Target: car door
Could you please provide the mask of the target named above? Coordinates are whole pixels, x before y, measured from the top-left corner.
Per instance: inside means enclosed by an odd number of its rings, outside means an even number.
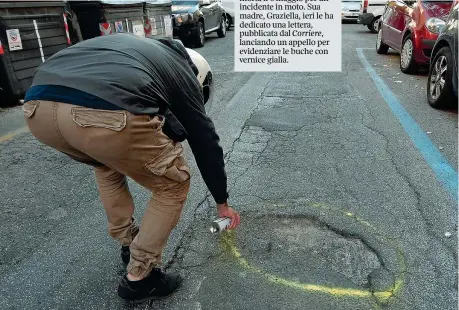
[[[399,51],[401,50],[402,40],[403,35],[404,31],[407,21],[407,17],[409,17],[408,12],[409,7],[405,2],[398,0],[393,1],[392,9],[393,11],[388,28],[388,33],[390,45],[395,49]]]
[[[451,24],[451,28],[450,32],[452,32],[453,57],[453,65],[455,69],[456,67],[456,74],[458,74],[457,70],[458,66],[458,60],[459,46],[458,48],[459,40],[459,3],[455,2],[457,3],[453,9],[452,10],[452,14],[450,18]],[[458,85],[458,81],[457,76],[453,76],[453,82],[457,90]]]
[[[214,27],[213,24],[212,18],[213,20],[213,18],[211,10],[211,5],[210,0],[201,0],[200,3],[200,9],[203,15],[204,19],[204,25],[205,31],[209,31],[208,30]]]
[[[382,16],[381,21],[381,28],[383,35],[382,40],[387,44],[391,46],[392,46],[392,27],[393,29],[392,23],[394,18],[393,17],[395,13],[394,9],[396,0],[389,0],[386,5],[385,10]]]
[[[457,56],[459,52],[459,46],[458,48],[459,40],[459,2],[454,9],[453,7],[452,16],[452,22],[453,26],[451,28],[456,31],[453,31],[453,50],[454,48],[453,54],[457,57],[452,57],[457,60],[455,61],[457,62],[458,61]],[[458,64],[456,62],[455,67],[457,68]]]
[[[220,21],[219,14],[219,4],[217,0],[210,0],[210,5],[209,5],[211,16],[211,24],[210,29],[214,29],[219,27],[220,23],[218,22]]]

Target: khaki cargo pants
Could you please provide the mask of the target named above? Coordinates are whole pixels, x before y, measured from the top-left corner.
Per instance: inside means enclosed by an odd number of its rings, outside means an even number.
[[[171,231],[176,225],[181,214],[190,187],[190,170],[182,154],[182,144],[173,142],[161,131],[165,120],[160,116],[152,117],[145,115],[137,116],[125,111],[115,111],[97,110],[61,103],[46,101],[28,101],[23,106],[24,116],[32,134],[41,142],[79,161],[93,166],[99,194],[107,216],[109,234],[123,245],[130,245],[131,257],[127,270],[135,276],[147,276],[156,265],[161,263],[161,254]],[[153,193],[146,209],[139,229],[133,218],[134,204],[129,190],[126,175]]]

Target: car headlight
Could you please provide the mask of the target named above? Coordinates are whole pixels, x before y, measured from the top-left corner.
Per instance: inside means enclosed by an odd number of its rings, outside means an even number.
[[[443,30],[446,24],[442,19],[436,18],[430,18],[426,23],[425,25],[428,30],[433,33],[438,34]]]

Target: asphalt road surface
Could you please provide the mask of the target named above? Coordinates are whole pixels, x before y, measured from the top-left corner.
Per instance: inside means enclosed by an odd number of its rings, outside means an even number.
[[[0,112],[0,245],[0,309],[187,309],[191,310],[258,309],[364,310],[368,309],[415,310],[451,310],[457,307],[457,185],[457,111],[437,111],[428,106],[425,93],[426,73],[411,77],[400,72],[397,54],[378,56],[374,49],[375,36],[361,25],[345,24],[343,28],[343,73],[233,73],[233,31],[223,40],[212,34],[201,51],[212,66],[217,84],[214,104],[208,108],[217,128],[226,157],[230,191],[230,204],[242,213],[242,224],[235,232],[212,235],[208,226],[216,215],[215,206],[205,187],[189,150],[187,154],[194,175],[187,205],[164,253],[163,261],[168,270],[178,270],[186,277],[183,287],[169,299],[134,305],[120,301],[116,294],[118,279],[123,274],[118,245],[108,237],[104,212],[98,199],[92,170],[40,144],[25,130],[20,108]],[[146,191],[131,182],[139,220],[148,198]]]

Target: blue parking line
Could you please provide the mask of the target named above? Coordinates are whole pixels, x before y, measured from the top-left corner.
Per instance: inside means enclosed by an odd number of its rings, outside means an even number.
[[[454,200],[458,201],[458,172],[449,164],[447,160],[432,142],[421,128],[403,107],[400,102],[381,78],[372,67],[364,56],[362,48],[357,48],[357,53],[365,68],[373,80],[381,95],[400,122],[406,132],[425,160],[434,172],[438,180]]]

